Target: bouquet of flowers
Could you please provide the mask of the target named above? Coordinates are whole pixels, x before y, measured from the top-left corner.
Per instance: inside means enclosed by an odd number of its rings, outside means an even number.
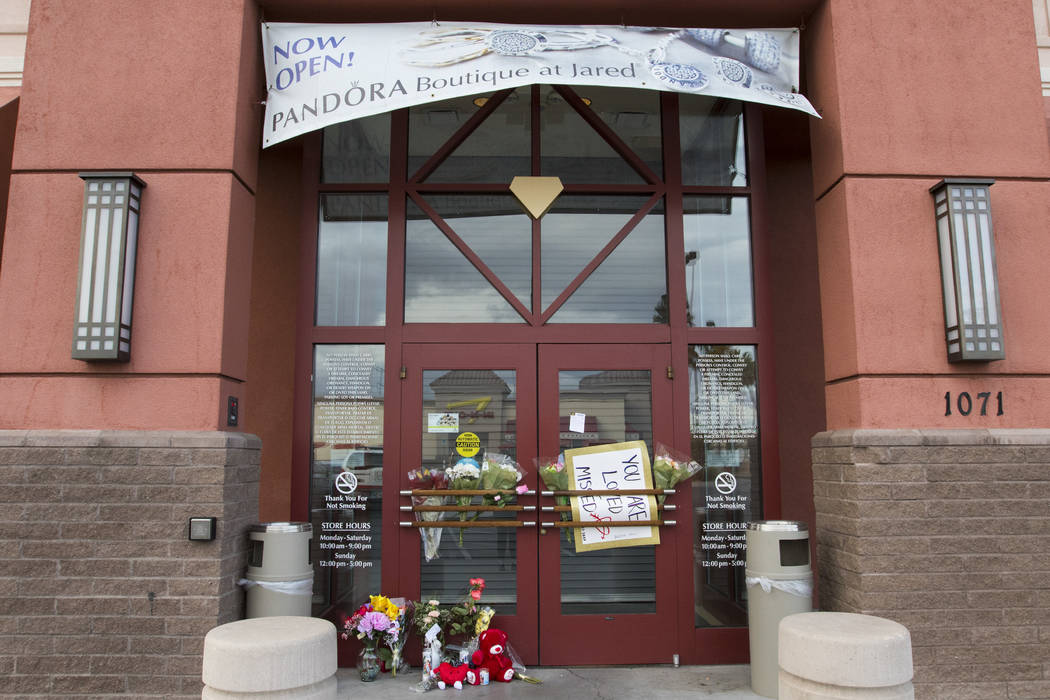
[[[518,485],[523,478],[523,474],[515,461],[505,455],[494,453],[488,453],[481,467],[479,488],[485,490],[501,490],[508,491],[513,489],[518,493],[523,493],[529,489],[526,485]],[[515,502],[516,498],[515,494],[488,494],[483,497],[483,502],[488,505],[501,507]]]
[[[475,490],[479,488],[481,473],[480,466],[473,458],[462,458],[446,472],[449,490]],[[473,497],[469,495],[459,495],[454,497],[456,504],[463,506],[470,506]],[[470,513],[463,511],[458,513],[458,520],[463,521],[470,519]],[[459,529],[459,543],[462,547],[463,539],[463,528]]]
[[[484,578],[471,578],[469,582],[468,593],[449,610],[449,617],[448,634],[453,635],[474,635],[482,609],[479,604],[485,585]]]
[[[438,625],[437,637],[443,645],[443,631],[448,623],[448,611],[440,609],[440,602],[434,598],[426,602],[420,601],[414,604],[411,624],[415,631],[422,639],[434,625]]]
[[[345,641],[354,636],[361,641],[365,648],[375,651],[395,675],[401,662],[401,655],[407,635],[407,629],[405,625],[406,603],[401,599],[402,605],[398,605],[392,600],[383,596],[370,596],[370,602],[363,605],[351,616],[344,621],[344,630],[341,635]]]
[[[559,454],[556,458],[536,460],[537,470],[547,489],[554,491],[561,491],[568,490],[568,471],[564,462],[564,454]],[[560,506],[568,506],[570,502],[568,496],[555,496],[555,503]],[[561,520],[568,521],[572,519],[571,511],[560,511]],[[565,536],[571,543],[572,539],[570,532],[566,527]]]
[[[657,443],[656,448],[656,454],[652,467],[654,489],[669,489],[674,487],[679,483],[691,478],[701,471],[702,467],[699,463],[672,451],[664,445]],[[660,504],[664,503],[666,495],[660,495],[656,498]]]
[[[450,607],[447,632],[450,637],[459,637],[466,640],[461,644],[449,644],[445,651],[446,658],[454,665],[468,662],[472,654],[479,646],[478,637],[488,626],[494,614],[494,609],[479,605],[485,585],[484,578],[470,578],[467,594]]]
[[[463,662],[477,647],[476,638],[488,627],[495,613],[493,608],[479,605],[485,585],[484,578],[471,578],[468,590],[461,600],[443,609],[437,599],[415,602],[411,622],[412,627],[422,639],[427,640],[429,632],[432,639],[436,638],[439,646],[444,648],[446,638],[453,637],[467,637],[470,641],[462,648],[452,645],[445,649],[444,657],[455,665]],[[437,632],[430,633],[435,624],[438,628]]]
[[[408,471],[408,480],[412,489],[429,490],[443,489],[447,488],[447,480],[445,474],[442,470],[432,470],[424,468]],[[420,528],[425,559],[428,562],[437,557],[443,529],[439,528],[425,528]],[[439,506],[443,504],[443,496],[412,496],[413,505]],[[443,512],[415,512],[416,520],[427,522],[437,522],[444,516]]]

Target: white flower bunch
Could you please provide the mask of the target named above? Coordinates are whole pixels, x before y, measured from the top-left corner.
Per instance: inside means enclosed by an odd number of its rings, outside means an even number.
[[[479,468],[470,464],[461,463],[454,466],[446,472],[450,480],[461,478],[469,478],[476,479],[480,478],[480,472]]]

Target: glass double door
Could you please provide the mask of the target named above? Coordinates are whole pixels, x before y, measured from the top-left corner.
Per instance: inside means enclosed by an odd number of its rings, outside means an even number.
[[[676,650],[678,619],[676,573],[677,527],[686,533],[689,523],[659,528],[659,544],[576,552],[572,529],[556,527],[562,513],[542,508],[557,506],[554,498],[542,496],[541,465],[555,463],[567,449],[637,440],[645,442],[651,456],[655,444],[671,444],[672,412],[669,345],[663,344],[410,344],[403,346],[402,419],[401,450],[404,468],[451,471],[462,460],[516,462],[532,494],[518,496],[516,506],[489,511],[422,515],[475,523],[508,522],[508,526],[429,529],[401,528],[401,589],[416,590],[420,598],[451,602],[464,595],[470,578],[486,579],[482,602],[496,609],[495,625],[507,632],[526,665],[668,663]],[[402,489],[415,487],[405,475]]]

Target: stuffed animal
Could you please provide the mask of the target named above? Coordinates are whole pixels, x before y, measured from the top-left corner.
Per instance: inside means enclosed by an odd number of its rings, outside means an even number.
[[[471,656],[471,664],[477,669],[468,675],[468,682],[477,685],[481,683],[480,674],[480,669],[484,668],[488,670],[489,678],[493,681],[508,682],[513,679],[514,673],[511,660],[506,653],[507,645],[507,635],[499,629],[490,628],[484,631],[479,638],[479,649]]]
[[[435,672],[439,680],[437,684],[440,689],[445,689],[447,685],[452,685],[456,690],[461,690],[463,686],[463,681],[467,679],[469,669],[466,663],[458,666],[453,666],[447,662],[443,662],[435,668]]]

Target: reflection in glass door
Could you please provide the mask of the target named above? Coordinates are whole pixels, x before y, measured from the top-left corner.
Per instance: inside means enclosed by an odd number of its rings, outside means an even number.
[[[651,370],[646,369],[629,370],[563,370],[558,372],[559,445],[561,453],[568,449],[639,440],[644,441],[652,454]],[[572,531],[568,530],[560,542],[560,570],[561,612],[567,615],[629,613],[655,613],[655,545],[648,545],[577,552]],[[582,433],[565,418],[573,414],[584,416]]]
[[[670,662],[675,651],[677,629],[674,564],[679,539],[673,527],[659,527],[659,544],[579,552],[560,527],[548,527],[539,534],[540,661],[547,664],[561,664]],[[657,443],[671,444],[671,381],[666,370],[670,364],[669,345],[540,345],[539,354],[540,454],[552,457],[569,449],[637,440],[644,442],[650,455]],[[544,498],[541,505],[551,505],[554,499]]]
[[[658,443],[670,444],[671,417],[668,345],[429,345],[405,345],[403,397],[402,450],[404,467],[448,470],[461,460],[505,455],[518,461],[528,487],[541,490],[535,457],[554,457],[568,449],[641,440],[650,454]],[[470,577],[486,579],[484,602],[496,608],[500,628],[508,632],[526,663],[669,663],[676,650],[676,612],[675,548],[690,539],[677,537],[673,527],[659,528],[660,544],[577,552],[569,530],[553,527],[463,528],[443,528],[438,542],[427,541],[438,529],[421,536],[418,528],[401,528],[402,591],[414,589],[419,597],[453,602],[463,594]],[[556,514],[510,509],[479,515],[479,520],[532,521],[557,519]],[[517,506],[555,505],[551,497],[518,496]],[[412,488],[405,475],[401,487]]]
[[[421,468],[448,474],[458,463],[468,467],[484,465],[486,458],[498,459],[497,454],[516,460],[517,374],[513,369],[427,369],[422,372],[422,451]],[[453,601],[462,595],[465,582],[479,576],[487,581],[483,599],[502,616],[515,613],[517,596],[516,566],[517,552],[515,529],[507,527],[494,528],[432,529],[424,531],[420,583],[423,598]],[[476,517],[469,513],[453,513],[444,519],[470,521],[515,520],[515,511],[483,512]],[[473,500],[464,496],[462,505],[468,505]]]
[[[417,468],[448,473],[458,462],[470,460],[480,465],[499,454],[516,461],[525,475],[522,482],[535,490],[536,416],[535,347],[527,345],[438,345],[404,345],[403,419],[402,424],[402,489],[412,489],[406,473]],[[402,573],[400,589],[419,599],[453,603],[465,594],[470,578],[485,578],[483,604],[495,608],[501,629],[507,632],[527,664],[537,659],[536,526],[472,527],[475,523],[527,521],[536,522],[536,513],[521,508],[535,508],[535,495],[517,497],[517,503],[491,512],[468,511],[422,515],[452,522],[462,519],[469,527],[423,528],[400,528]],[[481,498],[443,496],[426,505],[482,506]]]

